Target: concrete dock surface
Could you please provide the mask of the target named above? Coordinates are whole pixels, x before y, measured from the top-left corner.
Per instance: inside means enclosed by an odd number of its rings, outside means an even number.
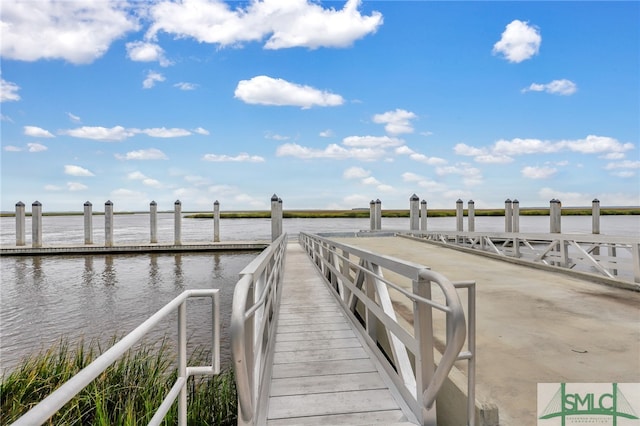
[[[640,293],[606,286],[567,275],[514,264],[462,252],[437,245],[398,237],[367,237],[363,238],[335,238],[335,240],[371,251],[422,264],[454,281],[476,280],[477,340],[476,392],[478,400],[492,402],[499,406],[500,425],[537,425],[537,383],[609,383],[640,382]],[[403,300],[391,291],[398,313],[411,325],[410,310],[402,308]],[[390,273],[384,277],[409,289],[412,284]],[[434,325],[437,337],[444,337],[444,320],[438,320]],[[460,292],[461,298],[466,309],[466,294]],[[466,364],[461,362],[458,367],[463,371]]]

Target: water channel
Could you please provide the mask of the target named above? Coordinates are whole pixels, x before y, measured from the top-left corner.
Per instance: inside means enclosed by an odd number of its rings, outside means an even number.
[[[126,334],[185,289],[206,288],[219,288],[221,292],[222,312],[222,359],[229,361],[228,327],[233,291],[239,272],[259,253],[255,252],[224,252],[212,254],[150,254],[128,255],[0,257],[0,372],[14,368],[21,358],[41,349],[47,349],[64,337],[73,342],[81,338],[109,342],[113,336]],[[82,216],[45,216],[43,220],[43,241],[44,245],[81,244],[84,238]],[[310,232],[354,231],[369,228],[369,219],[284,219],[283,230],[293,236],[302,230]],[[230,219],[221,221],[221,240],[270,240],[270,219]],[[149,214],[116,215],[114,238],[115,244],[127,242],[147,242],[149,237]],[[192,348],[208,341],[211,325],[208,299],[189,301],[189,341]],[[640,216],[602,216],[601,233],[607,235],[622,235],[640,237]],[[204,219],[183,219],[182,241],[186,242],[213,239],[213,221]],[[563,217],[562,230],[568,233],[591,233],[591,216]],[[549,217],[520,217],[521,232],[549,232]],[[173,242],[173,214],[158,214],[158,242]],[[15,245],[15,218],[0,218],[0,244]],[[504,217],[476,217],[476,230],[503,232]],[[149,336],[150,342],[165,336],[175,338],[176,321],[174,316]],[[429,230],[455,230],[455,218],[429,218]],[[383,229],[408,229],[408,218],[382,219]],[[95,245],[104,243],[104,223],[101,216],[94,218]],[[30,231],[30,218],[27,218],[26,229]]]

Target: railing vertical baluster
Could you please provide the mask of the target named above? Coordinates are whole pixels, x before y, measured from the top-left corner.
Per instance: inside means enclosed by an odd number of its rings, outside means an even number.
[[[418,342],[418,351],[415,355],[416,381],[416,394],[418,401],[422,401],[422,396],[431,382],[434,374],[434,362],[433,343],[432,338],[433,334],[432,311],[431,307],[414,300],[414,334]],[[413,281],[413,291],[416,295],[426,299],[431,299],[431,285],[429,281],[419,279]],[[421,425],[426,426],[436,426],[435,410],[435,403],[430,410],[423,406],[419,420]]]
[[[186,324],[187,320],[186,315],[186,300],[180,304],[178,311],[178,377],[187,378],[187,373],[186,334]],[[187,390],[185,385],[181,390],[178,400],[178,424],[181,426],[187,426]]]

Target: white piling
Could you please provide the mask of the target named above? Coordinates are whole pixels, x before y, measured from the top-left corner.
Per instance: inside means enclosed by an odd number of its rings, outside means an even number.
[[[420,198],[414,193],[410,198],[410,231],[419,230],[419,204]]]
[[[475,204],[473,200],[469,200],[468,203],[468,231],[470,232],[474,232],[475,230]]]
[[[93,244],[93,232],[92,209],[92,203],[87,200],[84,204],[84,244],[87,245]]]
[[[597,198],[592,201],[592,233],[595,234],[600,234],[600,202]]]
[[[512,228],[513,232],[517,233],[520,232],[519,227],[519,220],[520,216],[519,201],[515,198],[512,203]]]
[[[422,199],[421,204],[421,231],[427,231],[427,201]]]
[[[219,242],[220,240],[220,204],[218,200],[217,199],[214,203],[214,211],[213,215],[214,223],[214,242]]]
[[[561,233],[561,201],[553,198],[550,202],[550,233]]]
[[[181,204],[180,200],[176,200],[174,204],[174,245],[181,245],[181,218],[182,220]]]
[[[377,231],[382,229],[381,222],[382,214],[381,203],[382,203],[380,199],[376,199],[376,227]]]
[[[278,230],[278,210],[279,206],[278,197],[275,193],[271,198],[271,233],[272,241],[274,241],[279,237]]]
[[[512,232],[513,230],[513,218],[512,201],[508,198],[505,202],[504,217],[505,215],[505,232]]]
[[[376,205],[374,200],[371,200],[370,203],[370,230],[373,231],[376,229]]]
[[[105,204],[105,247],[109,247],[113,246],[113,204],[109,199]]]
[[[283,233],[283,202],[281,198],[278,198],[278,236],[282,235]]]
[[[157,236],[157,203],[153,200],[150,204],[150,243],[155,245],[158,241]]]
[[[463,231],[463,201],[459,198],[456,202],[456,231],[461,232]]]
[[[26,244],[25,237],[25,204],[20,201],[15,205],[16,232],[16,246],[23,246]]]
[[[35,201],[32,205],[32,247],[42,247],[42,205],[39,201]]]

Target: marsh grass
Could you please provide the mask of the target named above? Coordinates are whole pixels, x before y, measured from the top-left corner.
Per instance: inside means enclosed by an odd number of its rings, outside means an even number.
[[[124,425],[147,424],[176,380],[174,351],[165,339],[155,344],[145,343],[123,355],[53,416],[46,424],[51,425]],[[93,342],[87,345],[82,342],[72,345],[62,339],[58,344],[44,351],[26,358],[17,368],[8,373],[3,373],[0,385],[0,424],[10,424],[90,363],[102,353],[102,349],[98,343]],[[188,393],[188,425],[232,425],[236,423],[236,404],[237,398],[232,370],[225,370],[219,376],[190,378],[187,385]],[[196,350],[188,365],[204,364],[211,358],[203,350]],[[165,418],[164,425],[177,424],[177,403],[175,403]]]

